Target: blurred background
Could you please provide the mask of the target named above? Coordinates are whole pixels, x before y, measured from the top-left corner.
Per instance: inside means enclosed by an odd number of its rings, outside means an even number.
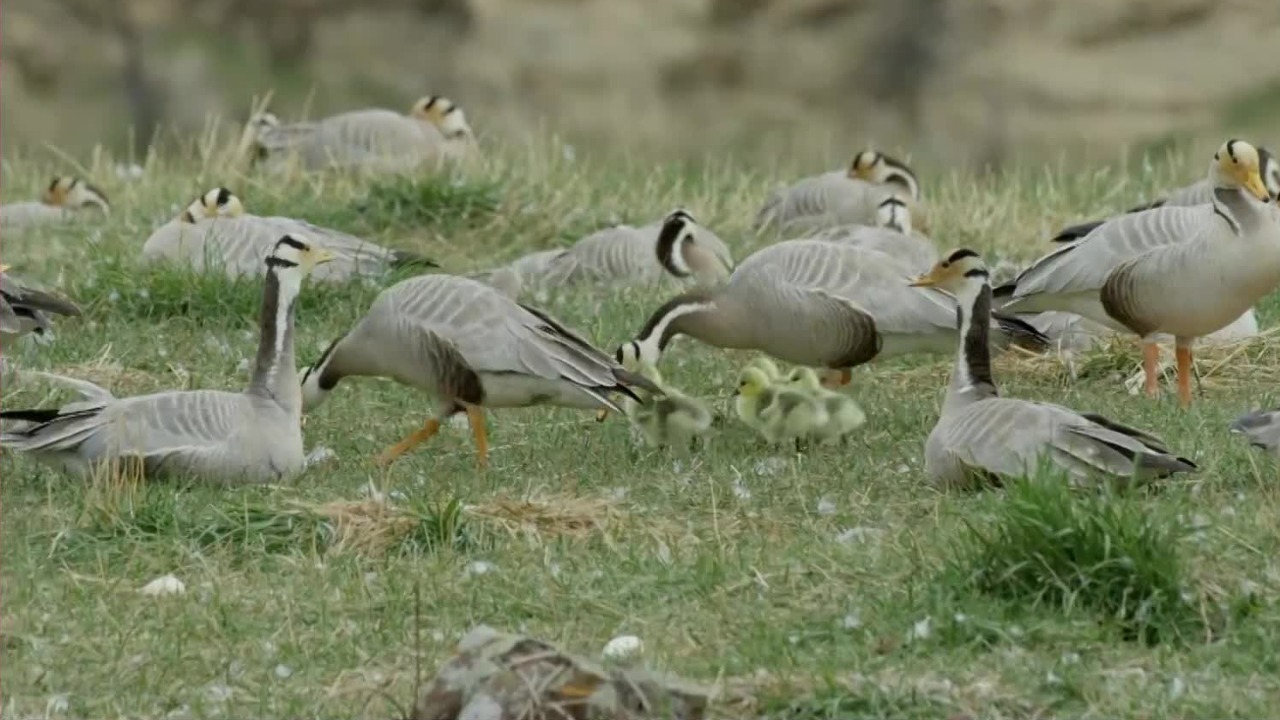
[[[1013,160],[1114,158],[1120,149],[1147,150],[1187,138],[1216,146],[1225,130],[1274,144],[1280,134],[1280,5],[1278,0],[5,0],[0,25],[0,121],[6,153],[49,143],[77,153],[99,144],[120,153],[154,138],[192,137],[215,115],[238,122],[248,115],[252,96],[274,91],[271,109],[287,120],[370,106],[404,109],[424,94],[444,94],[462,105],[481,139],[554,133],[581,149],[622,148],[671,158],[713,152],[848,155],[870,141],[950,164],[999,165]]]

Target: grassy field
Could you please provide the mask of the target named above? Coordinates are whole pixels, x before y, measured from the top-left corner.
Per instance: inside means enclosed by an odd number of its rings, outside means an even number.
[[[726,717],[1265,717],[1280,698],[1280,507],[1275,464],[1225,429],[1240,410],[1273,402],[1280,350],[1265,339],[1205,355],[1197,406],[1181,413],[1170,394],[1157,402],[1126,394],[1119,379],[1137,369],[1137,347],[1125,343],[1088,356],[1075,383],[1053,359],[999,358],[996,375],[1007,395],[1058,401],[1158,431],[1203,470],[1146,492],[1071,494],[1045,482],[971,494],[940,494],[923,483],[922,446],[938,412],[951,358],[912,358],[859,369],[853,383],[870,421],[848,447],[795,455],[766,448],[731,421],[709,447],[692,455],[636,447],[618,417],[597,425],[589,413],[535,409],[491,414],[491,469],[477,473],[469,432],[456,426],[383,472],[370,462],[377,452],[419,426],[431,410],[427,396],[380,380],[350,381],[308,420],[305,440],[337,454],[286,487],[230,489],[173,484],[83,485],[7,452],[0,462],[0,699],[3,717],[392,718],[412,702],[417,665],[427,674],[476,622],[526,632],[591,655],[620,632],[643,637],[648,662],[723,688],[716,712]],[[534,249],[562,245],[609,221],[648,221],[681,204],[724,237],[740,260],[763,243],[747,233],[754,210],[775,181],[819,167],[745,168],[728,159],[657,168],[640,158],[577,157],[550,144],[493,151],[486,164],[453,178],[358,182],[348,177],[277,180],[231,172],[216,152],[154,160],[138,182],[115,181],[107,158],[79,170],[104,186],[115,206],[108,222],[4,237],[3,260],[24,276],[62,288],[86,307],[84,318],[61,322],[49,346],[24,340],[4,349],[16,364],[94,379],[121,395],[182,387],[241,388],[253,353],[260,287],[140,267],[135,258],[149,231],[206,188],[225,183],[242,196],[251,212],[289,214],[430,254],[452,272],[480,268]],[[933,236],[941,247],[972,246],[995,258],[1031,259],[1047,249],[1048,232],[1194,179],[1208,160],[1177,156],[1082,174],[1051,167],[976,179],[923,168]],[[538,303],[610,350],[637,331],[661,295],[584,291]],[[359,284],[337,289],[308,285],[298,311],[298,354],[305,364],[364,311],[381,286]],[[667,379],[728,409],[732,378],[750,354],[719,352],[684,339],[663,360]],[[9,157],[2,170],[6,201],[33,196],[53,172],[77,171],[68,159]],[[43,405],[60,398],[39,385],[4,387],[5,407]],[[186,595],[147,599],[137,589],[167,572],[186,583]],[[1260,309],[1265,328],[1276,325],[1280,307],[1273,297]]]

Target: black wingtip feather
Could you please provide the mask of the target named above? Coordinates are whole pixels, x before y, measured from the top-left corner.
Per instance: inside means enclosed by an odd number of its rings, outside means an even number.
[[[59,409],[25,409],[23,410],[12,410],[0,411],[0,419],[20,420],[37,423],[46,423],[59,418]]]
[[[415,267],[426,268],[439,268],[440,266],[437,262],[425,256],[415,252],[403,250],[394,250],[392,253],[392,263],[393,267],[402,268],[411,268]]]
[[[1073,242],[1085,237],[1105,222],[1104,220],[1099,220],[1073,225],[1063,229],[1054,236],[1051,241],[1055,243],[1062,243]]]
[[[1047,351],[1052,345],[1051,340],[1028,322],[1014,316],[998,313],[992,313],[1002,330],[1008,334],[1016,345],[1037,352]]]

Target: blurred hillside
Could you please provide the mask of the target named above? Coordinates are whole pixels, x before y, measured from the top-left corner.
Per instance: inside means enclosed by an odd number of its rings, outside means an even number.
[[[1266,143],[1280,141],[1280,63],[1271,61],[1280,45],[1280,2],[1271,0],[360,0],[5,0],[0,28],[0,120],[5,151],[49,142],[77,152],[98,143],[125,148],[130,127],[199,130],[210,115],[244,118],[252,95],[274,90],[273,110],[285,117],[313,116],[370,105],[404,109],[421,94],[446,94],[463,105],[480,136],[552,131],[583,147],[624,146],[674,156],[709,150],[780,150],[842,157],[869,140],[947,162],[1000,163],[1014,156],[1109,155],[1122,145],[1141,145],[1180,135],[1215,140],[1222,130],[1251,134]]]

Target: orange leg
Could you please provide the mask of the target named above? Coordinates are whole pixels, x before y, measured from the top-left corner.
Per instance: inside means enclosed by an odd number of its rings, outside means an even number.
[[[1158,373],[1159,347],[1155,342],[1143,342],[1143,368],[1145,380],[1144,388],[1147,396],[1153,398],[1159,395],[1159,377]]]
[[[1175,349],[1177,365],[1177,377],[1179,404],[1183,408],[1188,408],[1192,402],[1191,376],[1192,370],[1192,348],[1179,346]]]
[[[603,407],[598,410],[596,414],[596,422],[601,423],[605,421],[611,410],[607,407]]]
[[[378,466],[387,467],[399,457],[435,435],[440,429],[441,425],[439,419],[431,418],[426,421],[422,428],[409,435],[401,441],[382,452],[375,461]]]
[[[468,405],[466,411],[469,423],[476,443],[478,468],[483,469],[487,468],[488,441],[484,415],[480,406]]]
[[[836,389],[849,384],[852,378],[852,371],[848,368],[844,368],[838,370],[825,372],[820,385],[829,389]]]

